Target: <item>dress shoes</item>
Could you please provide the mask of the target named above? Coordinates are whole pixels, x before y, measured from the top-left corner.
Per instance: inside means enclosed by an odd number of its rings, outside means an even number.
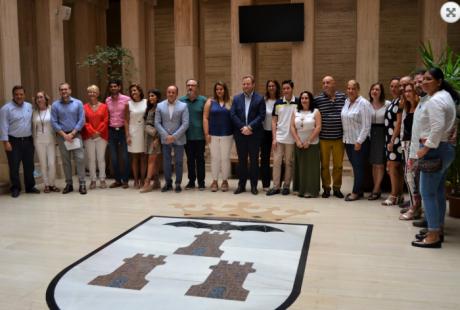
[[[122,186],[122,183],[120,182],[115,181],[115,182],[110,185],[109,188],[117,188]]]
[[[323,198],[329,198],[330,196],[330,190],[325,190],[327,189],[323,190],[322,197]]]
[[[242,193],[246,191],[244,187],[238,186],[236,190],[235,189],[234,194],[238,194]]]
[[[20,195],[20,191],[16,189],[15,189],[11,191],[11,197],[16,198]]]
[[[190,190],[195,188],[195,184],[194,182],[190,182],[185,186],[185,190]]]
[[[32,189],[26,191],[26,193],[36,194],[40,194],[40,192],[37,188],[33,187]]]
[[[343,199],[344,197],[343,193],[339,190],[341,189],[336,189],[338,190],[333,190],[333,196],[337,197],[338,198]]]
[[[200,191],[204,191],[205,189],[205,184],[201,184],[198,186],[199,190]]]
[[[73,185],[70,184],[66,184],[66,185],[63,191],[61,192],[64,194],[65,194],[69,193],[73,191]]]
[[[251,193],[254,195],[258,195],[258,192],[257,187],[251,187]]]
[[[176,185],[175,190],[176,193],[180,193],[182,190],[181,186],[180,185]]]
[[[411,224],[415,227],[423,228],[427,228],[427,223],[426,219],[422,219],[420,220],[411,222],[413,223]]]
[[[83,195],[87,194],[86,184],[85,186],[85,184],[81,184],[79,187],[79,193]]]
[[[165,184],[161,190],[161,192],[167,192],[172,190],[172,185],[168,184]]]
[[[281,192],[282,195],[289,195],[290,193],[290,189],[288,188],[283,188]]]
[[[360,199],[360,195],[358,194],[347,194],[345,198],[345,201],[355,201]],[[335,197],[335,194],[334,195]]]
[[[279,194],[281,193],[280,189],[275,188],[271,188],[271,189],[267,191],[266,195],[269,196],[270,196],[274,195]]]
[[[121,187],[124,189],[130,188],[129,187],[129,183],[127,182],[123,182]]]

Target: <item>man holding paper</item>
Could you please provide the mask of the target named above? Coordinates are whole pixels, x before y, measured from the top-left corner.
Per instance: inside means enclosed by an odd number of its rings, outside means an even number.
[[[71,154],[73,154],[77,169],[77,173],[79,178],[79,190],[80,194],[87,194],[85,182],[85,171],[84,152],[82,140],[80,132],[85,123],[84,111],[82,101],[75,98],[71,97],[71,86],[67,83],[61,83],[59,86],[59,91],[61,98],[53,102],[51,109],[51,125],[58,135],[57,138],[63,165],[66,185],[63,191],[63,195],[73,191]]]

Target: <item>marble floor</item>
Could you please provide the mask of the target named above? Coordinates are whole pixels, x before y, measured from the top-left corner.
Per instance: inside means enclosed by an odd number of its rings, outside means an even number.
[[[67,266],[151,215],[173,216],[220,217],[230,216],[279,222],[306,223],[314,225],[301,294],[290,309],[304,310],[309,309],[418,309],[460,309],[460,219],[446,218],[446,239],[442,249],[418,249],[409,245],[417,231],[410,222],[398,221],[399,208],[381,206],[380,201],[372,202],[365,200],[348,202],[335,198],[302,199],[293,195],[268,197],[260,193],[257,197],[247,192],[236,196],[232,192],[184,191],[180,194],[154,192],[143,194],[131,189],[96,189],[83,196],[76,192],[65,195],[58,193],[34,195],[25,193],[15,200],[8,195],[0,195],[0,309],[46,309],[45,291],[52,278]],[[352,181],[350,177],[344,177],[344,193],[350,190]],[[233,179],[230,184],[233,189],[237,184]]]

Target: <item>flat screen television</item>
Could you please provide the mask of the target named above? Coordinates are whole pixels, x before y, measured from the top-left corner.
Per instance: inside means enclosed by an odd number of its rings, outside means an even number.
[[[248,6],[239,6],[239,27],[240,43],[273,42],[295,42],[304,40],[304,3],[293,3],[289,4],[262,5]]]

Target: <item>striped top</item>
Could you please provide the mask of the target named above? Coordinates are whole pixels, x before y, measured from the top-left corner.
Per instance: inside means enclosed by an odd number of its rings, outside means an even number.
[[[333,140],[342,139],[343,135],[343,130],[342,126],[341,113],[343,107],[345,103],[346,97],[344,93],[338,92],[335,93],[335,101],[332,101],[324,92],[314,98],[314,103],[315,107],[319,110],[321,114],[322,124],[320,135],[319,134],[320,139]]]

